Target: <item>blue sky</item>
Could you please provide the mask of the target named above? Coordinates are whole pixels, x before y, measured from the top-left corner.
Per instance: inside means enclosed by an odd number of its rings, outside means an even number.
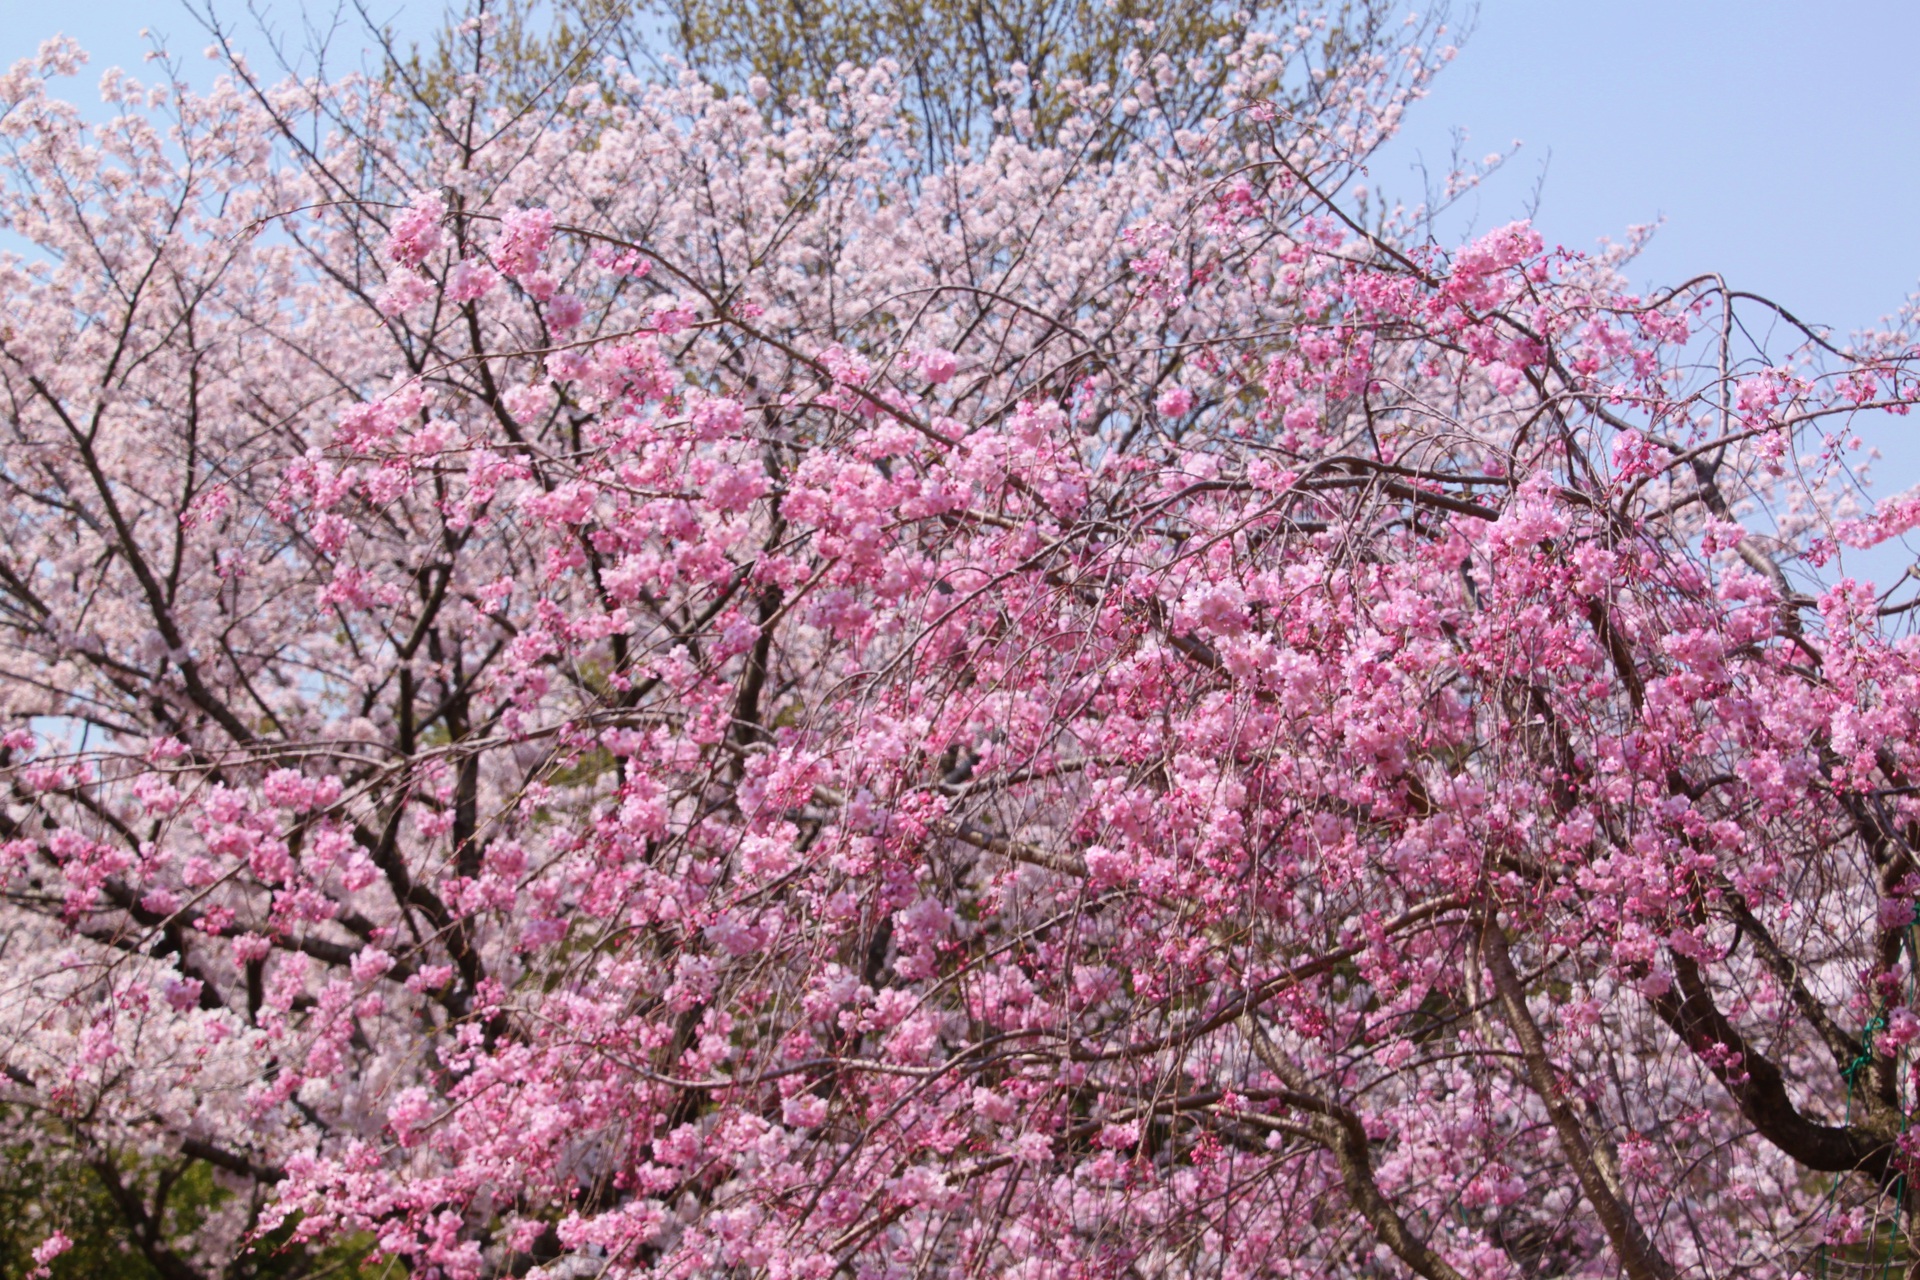
[[[1499,225],[1523,210],[1544,163],[1546,170],[1537,223],[1549,240],[1584,249],[1603,234],[1621,238],[1627,225],[1666,219],[1635,274],[1666,283],[1710,269],[1843,333],[1876,323],[1920,285],[1920,79],[1913,67],[1920,40],[1920,4],[1869,0],[1664,0],[1486,0],[1458,59],[1410,113],[1407,130],[1371,168],[1377,181],[1390,188],[1408,182],[1407,165],[1415,152],[1444,163],[1454,126],[1468,130],[1473,157],[1524,142],[1500,178],[1468,203],[1484,226]]]
[[[206,27],[196,13],[205,13],[203,0],[74,0],[65,4],[34,0],[0,0],[0,63],[7,64],[33,54],[42,40],[60,33],[76,38],[89,51],[90,61],[83,78],[88,80],[115,64],[137,75],[150,45],[143,30],[164,38],[169,50],[193,65],[209,42]],[[295,52],[305,47],[304,25],[326,29],[338,21],[339,31],[334,46],[336,56],[352,57],[373,46],[349,0],[253,0],[253,8],[265,15],[270,26]],[[434,27],[444,5],[413,0],[363,0],[368,13],[403,36],[424,40]],[[257,28],[248,15],[248,0],[214,0],[215,10],[244,38],[240,44],[265,66]]]

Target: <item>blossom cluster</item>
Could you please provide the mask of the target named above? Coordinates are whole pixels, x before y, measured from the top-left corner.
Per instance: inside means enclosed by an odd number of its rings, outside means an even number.
[[[10,490],[0,562],[4,906],[13,972],[0,1004],[9,1129],[125,1169],[127,1203],[160,1203],[185,1163],[209,1164],[227,1195],[185,1238],[141,1237],[166,1274],[216,1275],[247,1251],[355,1240],[425,1276],[1280,1276],[1787,1275],[1870,1234],[1910,1170],[1920,650],[1901,629],[1910,604],[1845,574],[1841,553],[1912,529],[1914,500],[1850,510],[1846,417],[1920,401],[1909,338],[1701,359],[1741,301],[1711,278],[1651,300],[1518,223],[1447,252],[1364,231],[1314,175],[1365,151],[1404,94],[1365,66],[1325,84],[1322,129],[1256,109],[1307,37],[1239,50],[1230,109],[1197,134],[1155,115],[1152,68],[1048,143],[1007,135],[922,182],[885,71],[845,75],[832,102],[788,111],[686,82],[575,91],[550,114],[470,103],[429,129],[388,84],[222,88],[92,133],[23,66],[1,83],[10,152],[0,214],[41,252],[0,259]],[[309,116],[335,122],[327,154],[275,150]],[[417,154],[373,145],[412,118]]]

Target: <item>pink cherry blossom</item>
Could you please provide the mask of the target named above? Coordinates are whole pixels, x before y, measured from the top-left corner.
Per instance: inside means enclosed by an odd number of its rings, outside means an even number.
[[[444,239],[441,223],[447,216],[446,204],[438,194],[423,193],[415,196],[402,214],[396,219],[386,244],[386,256],[401,268],[417,268],[442,247]]]
[[[1192,409],[1194,402],[1193,392],[1183,386],[1175,385],[1162,391],[1156,402],[1157,411],[1164,416],[1175,418],[1184,416]]]
[[[399,75],[269,87],[236,62],[219,90],[178,94],[97,127],[46,88],[68,46],[0,77],[0,217],[31,251],[0,258],[8,498],[0,550],[0,883],[9,979],[0,991],[0,1136],[100,1195],[158,1275],[211,1278],[336,1247],[420,1276],[1537,1276],[1790,1276],[1882,1257],[1912,1217],[1920,678],[1912,582],[1870,583],[1853,552],[1911,530],[1920,504],[1860,498],[1849,416],[1920,403],[1913,317],[1844,349],[1709,276],[1653,296],[1631,293],[1616,258],[1550,249],[1522,222],[1448,251],[1403,216],[1362,216],[1352,183],[1443,54],[1432,23],[1369,37],[1351,58],[1310,18],[1177,64],[1146,44],[1050,124],[1021,107],[1038,82],[1010,67],[1005,119],[968,151],[923,157],[890,69],[843,67],[818,103],[599,70],[530,106],[478,75],[420,102]],[[201,1216],[167,1197],[206,1184],[222,1196]],[[1170,105],[1191,82],[1212,85],[1203,117]]]
[[[51,1275],[50,1262],[71,1250],[74,1242],[65,1232],[57,1229],[46,1237],[44,1241],[32,1250],[31,1257],[37,1268],[30,1274],[38,1278]]]

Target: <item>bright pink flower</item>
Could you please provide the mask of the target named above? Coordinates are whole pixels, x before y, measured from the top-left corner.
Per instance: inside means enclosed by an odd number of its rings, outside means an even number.
[[[476,262],[462,261],[453,267],[447,279],[446,294],[448,300],[457,303],[470,302],[484,297],[498,283],[499,275],[490,267]]]
[[[507,275],[517,278],[529,277],[540,270],[553,233],[554,217],[552,211],[544,208],[509,211],[502,219],[502,229],[493,251],[494,260]]]
[[[386,254],[391,261],[403,268],[418,268],[429,257],[439,250],[444,241],[441,225],[447,214],[445,202],[435,193],[420,193],[395,221],[386,244]]]

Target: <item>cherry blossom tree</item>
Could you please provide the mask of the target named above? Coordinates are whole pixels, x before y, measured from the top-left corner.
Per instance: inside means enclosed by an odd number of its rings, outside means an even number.
[[[405,75],[269,83],[236,54],[211,92],[105,77],[114,119],[92,127],[47,88],[80,59],[59,42],[0,81],[5,224],[0,609],[5,957],[0,1013],[8,1148],[98,1180],[144,1263],[164,1278],[316,1273],[364,1255],[423,1276],[1773,1276],[1905,1262],[1913,1158],[1920,660],[1904,597],[1846,576],[1846,556],[1920,525],[1920,497],[1861,503],[1852,417],[1920,400],[1906,329],[1842,345],[1711,275],[1636,297],[1616,269],[1510,224],[1450,250],[1357,211],[1353,181],[1443,52],[1407,43],[1311,77],[1312,22],[1191,69],[1141,56],[1116,84],[1065,84],[1077,112],[1040,140],[1022,122],[928,174],[883,65],[777,111],[700,83],[612,79],[502,106],[482,21],[453,96],[412,94]],[[1223,85],[1219,113],[1195,125],[1155,107],[1187,75]],[[58,1272],[70,1225],[49,1221],[32,1263]]]

